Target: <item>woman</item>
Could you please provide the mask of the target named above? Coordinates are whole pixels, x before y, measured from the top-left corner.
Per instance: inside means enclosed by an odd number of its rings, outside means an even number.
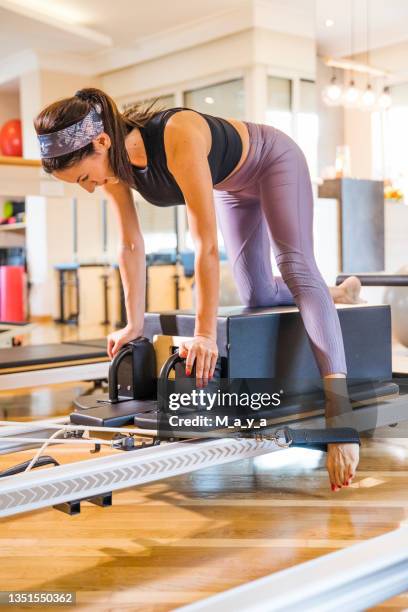
[[[61,180],[79,184],[91,194],[98,185],[107,193],[117,213],[121,242],[119,258],[128,322],[125,328],[108,335],[108,352],[111,359],[123,344],[143,334],[145,295],[145,258],[143,238],[130,188],[136,188],[146,200],[160,207],[186,203],[189,228],[195,244],[196,321],[193,339],[182,343],[178,351],[186,360],[187,376],[196,362],[197,385],[206,384],[213,374],[217,360],[216,325],[219,289],[219,259],[217,239],[217,218],[241,299],[247,307],[297,304],[299,308],[324,384],[326,395],[326,414],[329,418],[350,409],[345,379],[347,370],[340,324],[334,303],[358,303],[360,287],[359,280],[351,276],[340,287],[328,289],[314,260],[312,223],[313,201],[310,177],[304,155],[295,142],[282,132],[269,126],[235,120],[225,120],[186,109],[176,108],[156,113],[150,108],[143,112],[134,107],[121,114],[112,99],[101,90],[90,88],[79,91],[72,97],[51,104],[39,114],[34,123],[39,140],[44,170]],[[358,445],[330,444],[327,456],[327,465],[333,491],[350,483],[358,463]],[[270,258],[271,243],[282,278],[273,278]]]

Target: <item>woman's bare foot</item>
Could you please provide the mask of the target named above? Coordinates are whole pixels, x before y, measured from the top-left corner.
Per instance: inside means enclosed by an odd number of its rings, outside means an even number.
[[[350,276],[343,281],[339,286],[329,288],[331,294],[335,303],[350,304],[359,304],[368,303],[360,297],[361,283],[359,279],[355,276]]]

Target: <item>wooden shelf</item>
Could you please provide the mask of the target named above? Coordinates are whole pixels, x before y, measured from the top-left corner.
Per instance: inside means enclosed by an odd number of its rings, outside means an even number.
[[[41,167],[41,161],[33,159],[27,159],[19,157],[7,156],[0,156],[0,165],[26,166],[33,167]]]
[[[90,201],[100,201],[106,197],[102,190],[96,190],[93,194],[87,193],[77,184],[59,181],[43,170],[40,160],[31,160],[13,157],[0,157],[0,195],[9,198],[35,196],[58,198],[70,198],[74,197]]]
[[[27,224],[23,223],[14,223],[12,224],[8,224],[0,225],[0,231],[18,231],[25,230]]]

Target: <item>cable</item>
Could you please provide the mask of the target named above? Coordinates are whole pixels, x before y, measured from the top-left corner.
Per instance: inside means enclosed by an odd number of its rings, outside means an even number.
[[[122,433],[139,434],[139,430],[128,428],[113,427],[91,426],[87,426],[72,424],[64,425],[64,431],[98,431],[118,433]],[[60,429],[62,424],[58,424],[39,422],[27,423],[15,422],[9,421],[11,422],[3,422],[13,425],[21,426],[21,429],[26,429],[28,425],[35,425],[32,429],[34,431],[37,429]],[[0,430],[0,440],[2,439],[1,434],[1,427]],[[0,421],[0,425],[4,423]]]
[[[34,456],[33,458],[27,467],[24,471],[25,472],[29,472],[33,466],[37,461],[52,439],[56,438],[60,434],[64,433],[64,429],[61,429],[56,431],[52,434],[48,440],[46,440]]]

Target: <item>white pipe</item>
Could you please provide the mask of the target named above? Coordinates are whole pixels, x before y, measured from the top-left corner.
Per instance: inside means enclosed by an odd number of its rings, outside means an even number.
[[[76,439],[69,438],[67,439],[61,439],[53,438],[52,440],[52,444],[58,443],[61,444],[90,444],[92,445],[97,444],[112,445],[112,440],[105,440],[96,438],[82,439],[84,438]],[[35,443],[37,444],[49,441],[51,440],[51,438],[41,438],[21,437],[12,436],[8,437],[3,437],[0,441],[0,451],[2,446],[2,442],[14,442]]]
[[[119,433],[139,434],[139,431],[134,429],[129,428],[93,426],[88,426],[72,424],[68,424],[63,426],[65,431],[95,431]],[[30,431],[43,430],[45,425],[43,421],[39,421],[37,426],[35,422],[30,424]],[[20,425],[22,430],[26,430],[27,423],[24,424],[20,422],[0,422],[0,426],[4,423],[15,425],[17,426],[13,430],[18,431]],[[51,422],[46,424],[46,429],[61,429],[61,424],[52,424]],[[0,438],[2,433],[0,427]],[[154,430],[146,430],[150,432]]]

